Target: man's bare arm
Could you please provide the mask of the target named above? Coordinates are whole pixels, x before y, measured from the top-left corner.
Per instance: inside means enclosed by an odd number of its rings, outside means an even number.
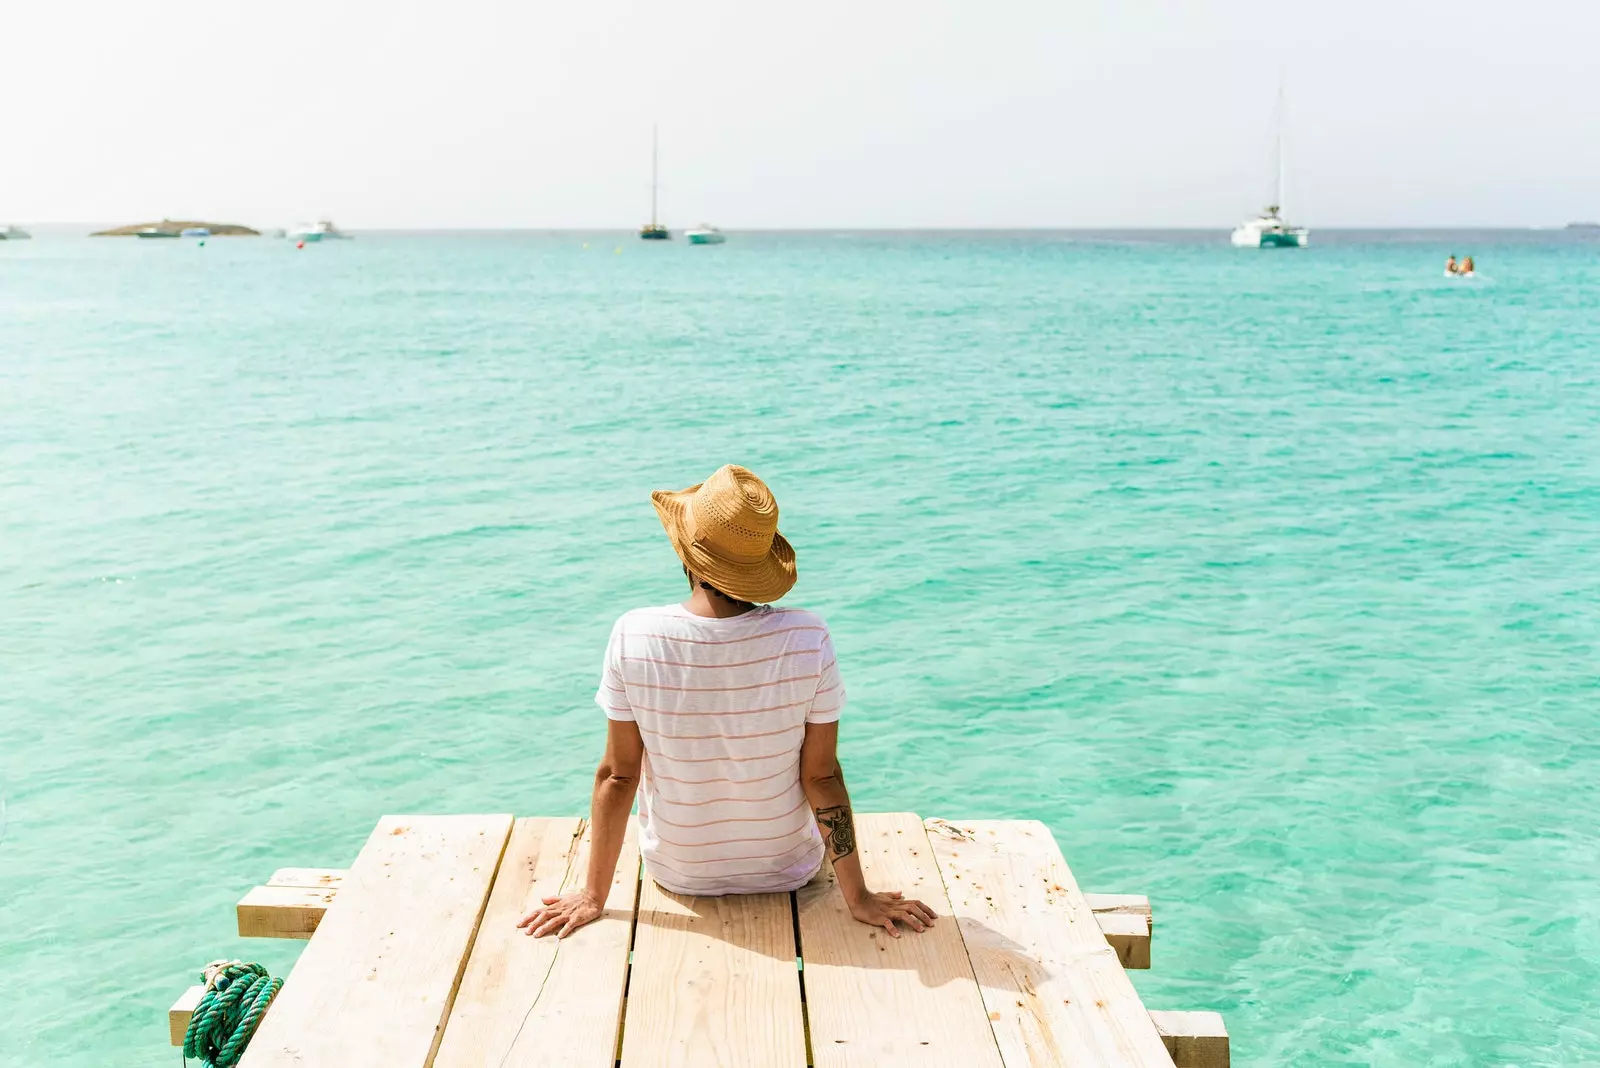
[[[875,893],[867,889],[857,850],[853,817],[841,767],[837,759],[837,723],[807,724],[801,751],[801,776],[803,789],[812,808],[841,891],[852,915],[859,921],[884,928],[897,938],[896,920],[920,932],[935,921],[935,913],[920,901],[904,899],[899,891]]]
[[[642,768],[643,744],[636,722],[609,720],[606,750],[597,771],[591,801],[591,849],[585,887],[581,890],[543,900],[543,906],[528,913],[516,926],[537,937],[556,932],[560,938],[602,915],[621,849]]]

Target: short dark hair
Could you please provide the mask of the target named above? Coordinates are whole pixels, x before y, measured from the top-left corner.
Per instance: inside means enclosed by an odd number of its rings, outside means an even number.
[[[686,564],[681,565],[684,574],[693,584],[697,584],[699,588],[706,590],[714,596],[737,606],[754,607],[754,602],[746,601],[732,596],[717,589],[709,583],[694,576],[690,573]]]

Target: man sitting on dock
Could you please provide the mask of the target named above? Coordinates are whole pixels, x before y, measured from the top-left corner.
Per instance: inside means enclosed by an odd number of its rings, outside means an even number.
[[[691,596],[679,605],[628,611],[613,627],[596,700],[608,717],[607,741],[592,797],[592,850],[584,890],[549,898],[517,923],[529,934],[565,936],[602,915],[636,793],[639,797],[638,837],[646,875],[670,892],[697,896],[789,892],[818,875],[826,853],[853,918],[899,936],[898,924],[919,932],[936,920],[932,909],[895,891],[869,891],[856,850],[850,802],[836,753],[838,721],[846,700],[831,640],[822,619],[806,610],[773,606],[796,582],[795,551],[777,529],[778,507],[766,485],[749,470],[729,464],[701,484],[679,492],[657,491],[651,498],[690,584]]]

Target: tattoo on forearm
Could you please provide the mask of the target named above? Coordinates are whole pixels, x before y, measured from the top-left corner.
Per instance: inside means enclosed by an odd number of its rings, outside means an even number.
[[[856,847],[855,836],[851,811],[848,805],[838,805],[815,810],[816,818],[833,860],[836,861],[854,852]]]

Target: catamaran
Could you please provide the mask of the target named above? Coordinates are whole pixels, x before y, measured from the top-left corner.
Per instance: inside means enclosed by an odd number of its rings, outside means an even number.
[[[652,130],[652,174],[651,197],[651,215],[650,222],[639,230],[639,238],[647,240],[663,240],[670,239],[671,233],[669,229],[658,222],[657,215],[658,171],[658,143],[657,128],[653,123]]]
[[[1258,248],[1307,247],[1309,240],[1309,229],[1289,225],[1282,217],[1284,201],[1286,161],[1283,145],[1284,93],[1280,84],[1274,124],[1274,152],[1276,168],[1276,183],[1273,203],[1266,207],[1259,217],[1242,223],[1232,232],[1231,243],[1238,247]]]

